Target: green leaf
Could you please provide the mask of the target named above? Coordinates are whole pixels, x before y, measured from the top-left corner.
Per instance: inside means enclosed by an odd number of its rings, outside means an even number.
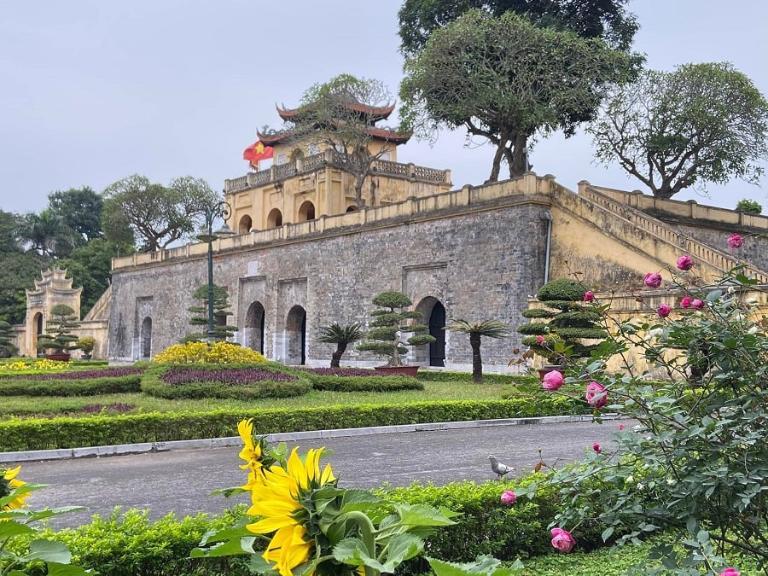
[[[439,510],[430,506],[422,504],[411,505],[407,504],[396,504],[395,509],[400,518],[400,523],[409,526],[449,526],[457,523],[450,519],[459,515],[449,510],[443,509]]]
[[[364,490],[349,489],[345,491],[342,501],[341,509],[341,513],[344,513],[352,511],[361,511],[369,509],[373,506],[377,505],[381,503],[381,499],[368,491]]]
[[[85,576],[91,573],[78,566],[53,562],[49,562],[47,565],[48,569],[48,576]]]
[[[610,526],[604,530],[601,535],[603,542],[607,542],[608,540],[614,532],[614,526]]]
[[[502,566],[500,561],[489,556],[481,556],[473,563],[466,563],[462,564],[443,561],[431,558],[427,558],[431,568],[437,576],[511,576],[517,572],[523,567],[518,560],[512,567],[506,568]]]
[[[196,548],[191,551],[190,557],[195,558],[213,558],[233,556],[248,554],[254,554],[253,546],[256,540],[254,536],[245,536],[247,537],[236,538],[218,543],[206,549],[200,548]]]
[[[387,572],[393,572],[396,567],[404,561],[418,556],[423,550],[424,543],[423,539],[413,534],[405,534],[395,535],[389,541],[387,548],[387,554],[384,560],[384,564],[387,568]]]
[[[41,560],[47,562],[52,562],[62,564],[69,564],[71,560],[71,554],[66,545],[60,542],[45,540],[33,540],[29,546],[29,553],[24,557],[24,561]]]
[[[13,520],[4,520],[0,522],[0,540],[3,540],[7,538],[35,533],[34,529],[24,524],[19,523]]]
[[[363,542],[357,538],[346,538],[337,544],[333,550],[333,557],[338,561],[348,565],[357,566],[364,565],[380,572],[390,572],[387,567],[369,555]]]

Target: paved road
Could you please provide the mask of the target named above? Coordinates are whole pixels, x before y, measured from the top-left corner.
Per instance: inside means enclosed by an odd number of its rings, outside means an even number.
[[[331,463],[343,486],[374,487],[386,482],[397,487],[417,481],[444,484],[451,481],[469,479],[480,481],[493,479],[487,457],[492,453],[503,462],[513,465],[520,474],[528,472],[537,461],[540,448],[547,463],[572,461],[579,458],[596,441],[609,448],[611,436],[618,428],[618,421],[607,421],[601,425],[587,422],[505,426],[350,437],[300,442],[302,449],[325,446],[334,452],[326,461]],[[47,489],[34,493],[32,503],[34,507],[73,505],[85,506],[89,512],[67,515],[58,525],[75,525],[86,522],[92,513],[106,514],[114,507],[150,509],[153,518],[172,512],[182,516],[202,511],[216,513],[233,504],[233,500],[210,495],[214,489],[242,484],[244,477],[235,447],[176,451],[111,457],[28,463],[23,466],[23,478],[31,482],[49,484]]]

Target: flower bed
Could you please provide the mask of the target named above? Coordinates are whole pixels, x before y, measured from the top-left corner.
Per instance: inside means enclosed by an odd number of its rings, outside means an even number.
[[[256,431],[261,434],[314,430],[438,422],[587,413],[591,410],[586,403],[570,403],[560,396],[532,397],[521,397],[504,400],[474,401],[441,401],[410,403],[372,404],[293,409],[227,409],[205,412],[152,412],[122,415],[102,415],[90,417],[69,417],[10,419],[0,422],[0,451],[30,450],[223,437],[229,437],[242,418],[253,418]]]
[[[34,373],[57,371],[69,368],[68,363],[64,362],[42,359],[14,358],[0,361],[0,375],[11,374]]]
[[[227,342],[217,342],[210,344],[203,342],[189,342],[182,344],[175,344],[155,355],[154,362],[160,364],[175,364],[179,365],[196,364],[231,364],[238,363],[261,364],[268,362],[262,354],[248,348]]]
[[[424,386],[414,378],[406,376],[393,376],[372,370],[355,368],[312,368],[304,370],[314,389],[324,391],[352,392],[357,391],[390,392],[404,390],[423,390]]]
[[[181,366],[171,365],[155,367],[147,371],[141,383],[141,391],[150,395],[169,399],[188,398],[220,398],[253,399],[297,396],[307,393],[311,388],[309,381],[286,371],[274,364],[262,364],[257,367],[250,365],[228,365],[225,369],[219,365],[203,365]]]
[[[82,396],[121,393],[139,392],[142,369],[133,367],[124,367],[120,368],[108,368],[96,370],[76,370],[64,372],[29,374],[6,375],[0,376],[0,396]]]

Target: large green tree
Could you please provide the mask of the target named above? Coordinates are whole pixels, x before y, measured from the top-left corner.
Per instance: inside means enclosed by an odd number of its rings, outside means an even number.
[[[65,191],[57,191],[48,195],[48,207],[60,220],[62,224],[70,230],[75,238],[75,245],[81,245],[91,240],[102,236],[101,217],[103,201],[102,197],[89,187],[83,187],[77,189],[73,188]]]
[[[159,250],[178,240],[189,237],[194,232],[200,221],[200,215],[205,208],[216,202],[217,195],[204,180],[188,176],[175,179],[167,186],[152,182],[144,176],[133,175],[113,183],[104,192],[105,201],[103,221],[107,237],[111,239],[125,239],[126,224],[132,230],[139,244],[139,249],[147,252]]]
[[[49,207],[38,213],[30,213],[24,216],[21,232],[22,237],[32,250],[43,256],[52,258],[69,256],[75,245],[75,240],[72,230],[67,227],[60,216]]]
[[[510,11],[526,17],[537,25],[569,30],[587,38],[601,38],[614,48],[625,50],[629,48],[638,27],[635,17],[625,9],[629,0],[406,0],[399,12],[399,32],[401,39],[401,49],[406,56],[412,57],[423,48],[433,31],[452,22],[471,9],[480,9],[494,16],[499,16]]]
[[[511,177],[519,176],[529,169],[528,154],[533,138],[559,130],[570,136],[579,123],[591,119],[610,85],[627,81],[635,75],[640,58],[612,49],[599,39],[585,39],[572,32],[539,27],[510,11],[496,18],[480,10],[472,10],[444,27],[434,30],[421,52],[406,61],[406,76],[401,87],[404,123],[425,135],[432,134],[442,126],[450,128],[465,127],[471,135],[484,138],[496,148],[489,181],[498,180],[502,160],[508,164]]]
[[[597,158],[605,163],[618,162],[623,169],[646,185],[656,197],[669,198],[690,186],[704,187],[706,183],[723,184],[736,177],[757,184],[763,172],[762,164],[768,156],[768,102],[747,76],[725,63],[684,64],[672,72],[645,71],[636,83],[616,88],[606,101],[598,117],[588,130],[594,137]]]

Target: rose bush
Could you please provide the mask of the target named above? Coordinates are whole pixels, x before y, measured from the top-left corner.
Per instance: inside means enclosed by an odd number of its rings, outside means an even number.
[[[586,362],[569,365],[566,382],[587,383],[586,402],[635,420],[635,425],[617,433],[613,452],[596,447],[579,465],[558,471],[552,478],[567,506],[560,511],[551,544],[563,553],[572,550],[580,526],[586,522],[604,524],[603,540],[638,541],[656,533],[669,533],[678,544],[658,544],[650,555],[678,575],[707,574],[732,576],[739,573],[735,567],[726,568],[726,556],[751,556],[759,565],[768,565],[768,343],[768,336],[752,295],[760,288],[737,267],[712,286],[687,286],[679,279],[673,280],[684,294],[678,316],[659,311],[655,319],[626,321],[611,316],[607,305],[593,304],[603,312],[606,329],[612,334]],[[626,355],[630,349],[641,350],[652,369],[663,370],[668,378],[660,383],[648,383],[648,373],[639,371]],[[609,373],[606,368],[609,358],[618,356],[626,360],[620,373]],[[661,274],[648,273],[643,283],[652,289],[661,286]]]

